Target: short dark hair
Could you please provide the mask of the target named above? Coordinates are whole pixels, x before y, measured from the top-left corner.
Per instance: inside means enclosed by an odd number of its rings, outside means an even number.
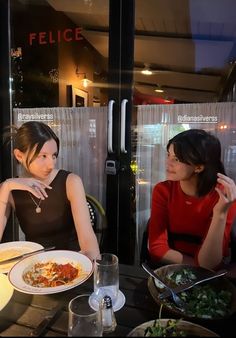
[[[46,142],[52,139],[56,141],[57,147],[57,154],[58,156],[60,143],[58,138],[51,128],[47,125],[42,122],[34,121],[30,121],[21,125],[21,126],[17,131],[13,137],[14,147],[18,149],[24,153],[28,151],[31,153],[36,145],[35,151],[31,159],[27,158],[26,161],[27,168],[30,164],[37,156],[45,143]]]
[[[199,196],[203,196],[210,192],[215,186],[217,182],[217,172],[225,174],[224,166],[221,160],[221,145],[219,139],[215,136],[210,133],[200,129],[191,129],[182,132],[170,139],[167,145],[167,152],[171,144],[173,144],[174,152],[179,161],[183,163],[194,165],[204,165],[204,170],[198,174],[197,192]]]

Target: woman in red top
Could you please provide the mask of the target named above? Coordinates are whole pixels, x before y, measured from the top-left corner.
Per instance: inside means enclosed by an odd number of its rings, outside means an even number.
[[[153,192],[151,214],[149,225],[149,251],[152,262],[160,264],[181,263],[199,265],[208,269],[216,268],[229,254],[229,243],[232,223],[236,216],[236,187],[234,181],[225,175],[224,167],[221,161],[221,147],[218,139],[206,131],[198,129],[191,129],[183,132],[175,136],[168,142],[166,168],[167,180],[156,185]]]

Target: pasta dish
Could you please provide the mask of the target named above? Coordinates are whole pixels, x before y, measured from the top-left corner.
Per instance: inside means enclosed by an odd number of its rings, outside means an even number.
[[[52,261],[42,263],[37,263],[29,270],[23,274],[23,280],[28,284],[32,286],[41,288],[46,287],[54,287],[62,285],[69,284],[75,279],[84,275],[82,268],[78,263],[76,266],[72,263],[58,264]]]

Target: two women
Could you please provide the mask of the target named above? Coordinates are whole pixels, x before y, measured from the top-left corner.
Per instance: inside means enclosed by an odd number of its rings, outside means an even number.
[[[187,263],[199,265],[208,268],[215,268],[229,255],[230,235],[232,224],[236,216],[236,187],[234,181],[225,175],[224,167],[221,161],[221,148],[219,140],[214,136],[202,130],[192,129],[179,134],[170,140],[167,146],[167,161],[166,166],[167,180],[156,185],[153,192],[151,216],[149,226],[149,250],[151,259],[159,264],[174,263]],[[59,249],[66,249],[75,248],[78,243],[82,251],[93,260],[99,253],[99,247],[91,225],[84,189],[81,179],[76,175],[67,171],[56,169],[56,161],[59,151],[59,140],[52,130],[46,125],[40,122],[27,122],[20,127],[14,137],[14,156],[25,170],[23,177],[8,179],[1,184],[0,193],[0,240],[3,234],[11,208],[15,210],[18,220],[27,240],[34,241],[45,245],[54,245]]]

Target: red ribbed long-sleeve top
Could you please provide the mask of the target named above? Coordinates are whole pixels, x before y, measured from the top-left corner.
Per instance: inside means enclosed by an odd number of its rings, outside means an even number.
[[[149,250],[152,261],[159,261],[166,253],[169,249],[173,249],[194,257],[196,263],[198,262],[197,257],[201,244],[206,236],[212,219],[213,209],[219,198],[218,194],[214,189],[204,197],[195,197],[187,196],[182,190],[179,182],[173,181],[165,181],[158,184],[154,187],[152,201],[151,215],[149,223]],[[224,235],[222,251],[226,258],[229,254],[229,250],[230,234],[232,223],[236,215],[236,203],[233,203],[228,212]]]

